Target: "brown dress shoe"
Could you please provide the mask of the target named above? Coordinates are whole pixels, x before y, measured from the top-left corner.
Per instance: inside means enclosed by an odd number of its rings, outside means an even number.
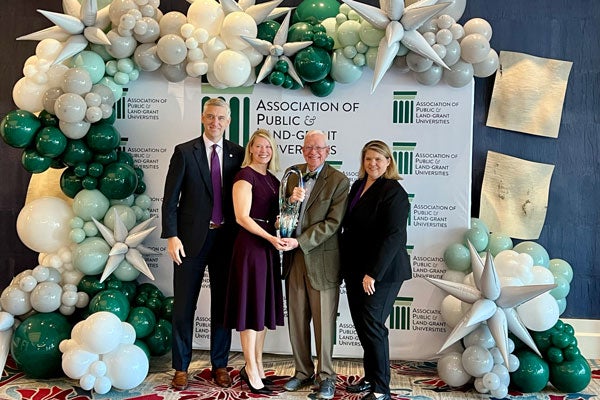
[[[217,369],[213,369],[212,374],[214,380],[217,385],[226,388],[231,386],[232,382],[231,378],[226,368],[215,368]]]
[[[187,371],[175,371],[175,373],[173,379],[171,383],[172,387],[177,390],[183,390],[187,389],[189,385],[188,380],[188,375]]]

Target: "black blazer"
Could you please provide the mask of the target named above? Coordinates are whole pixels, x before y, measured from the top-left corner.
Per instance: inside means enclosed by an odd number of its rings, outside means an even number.
[[[208,160],[206,153],[206,148],[203,138],[199,137],[187,142],[177,145],[171,158],[165,183],[162,207],[162,238],[177,236],[181,239],[187,256],[196,256],[202,248],[208,232],[213,204],[213,193]],[[222,177],[223,181],[223,214],[226,225],[235,225],[232,198],[232,192],[233,178],[239,170],[244,157],[244,148],[228,140],[223,139]]]
[[[343,221],[341,238],[342,242],[342,272],[344,279],[362,279],[366,273],[378,282],[402,282],[412,277],[412,273],[409,256],[406,249],[407,235],[407,220],[410,207],[407,193],[397,181],[384,178],[380,178],[365,192],[352,209],[348,207]],[[358,191],[363,180],[358,180],[352,185],[348,199],[348,204],[352,202]]]

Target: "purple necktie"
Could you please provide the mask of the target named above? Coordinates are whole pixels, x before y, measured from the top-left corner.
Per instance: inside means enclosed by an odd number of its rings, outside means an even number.
[[[212,222],[218,225],[223,222],[222,205],[222,199],[221,176],[220,164],[218,155],[217,150],[218,145],[213,143],[212,147],[211,162],[211,176],[213,191],[213,209],[211,218]]]

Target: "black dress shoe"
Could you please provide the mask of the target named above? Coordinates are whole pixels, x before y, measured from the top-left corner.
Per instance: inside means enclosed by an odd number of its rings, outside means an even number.
[[[361,392],[370,390],[372,386],[370,382],[366,381],[363,377],[358,383],[351,385],[346,386],[346,391],[352,393],[359,393]]]
[[[361,400],[391,400],[391,396],[388,394],[383,394],[379,396],[376,396],[375,393],[372,392],[368,394],[364,396],[363,396]]]
[[[246,383],[250,390],[252,394],[258,394],[273,395],[274,393],[272,390],[266,387],[258,388],[253,387],[249,380],[249,378],[246,371],[244,365],[240,371],[239,375],[242,381]]]

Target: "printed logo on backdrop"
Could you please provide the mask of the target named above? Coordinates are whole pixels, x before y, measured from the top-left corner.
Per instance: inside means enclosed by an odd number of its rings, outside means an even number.
[[[167,97],[153,97],[149,96],[143,97],[128,97],[128,88],[123,88],[123,96],[115,103],[116,119],[141,120],[160,120],[160,107],[166,105]]]
[[[392,330],[411,330],[411,308],[414,298],[410,297],[397,297],[394,303],[389,319],[389,328]]]
[[[452,116],[451,111],[459,107],[460,102],[456,101],[438,100],[417,100],[418,91],[393,91],[393,105],[392,122],[395,124],[413,124],[436,125],[450,125]]]
[[[342,166],[343,162],[342,161],[332,160],[328,160],[325,162],[334,168],[339,171],[341,171]]]
[[[415,110],[415,100],[417,93],[416,91],[393,91],[393,124],[409,124],[414,122]]]
[[[416,147],[417,143],[415,142],[393,142],[392,150],[392,154],[397,165],[398,173],[401,175],[412,175],[414,170],[414,151]]]

